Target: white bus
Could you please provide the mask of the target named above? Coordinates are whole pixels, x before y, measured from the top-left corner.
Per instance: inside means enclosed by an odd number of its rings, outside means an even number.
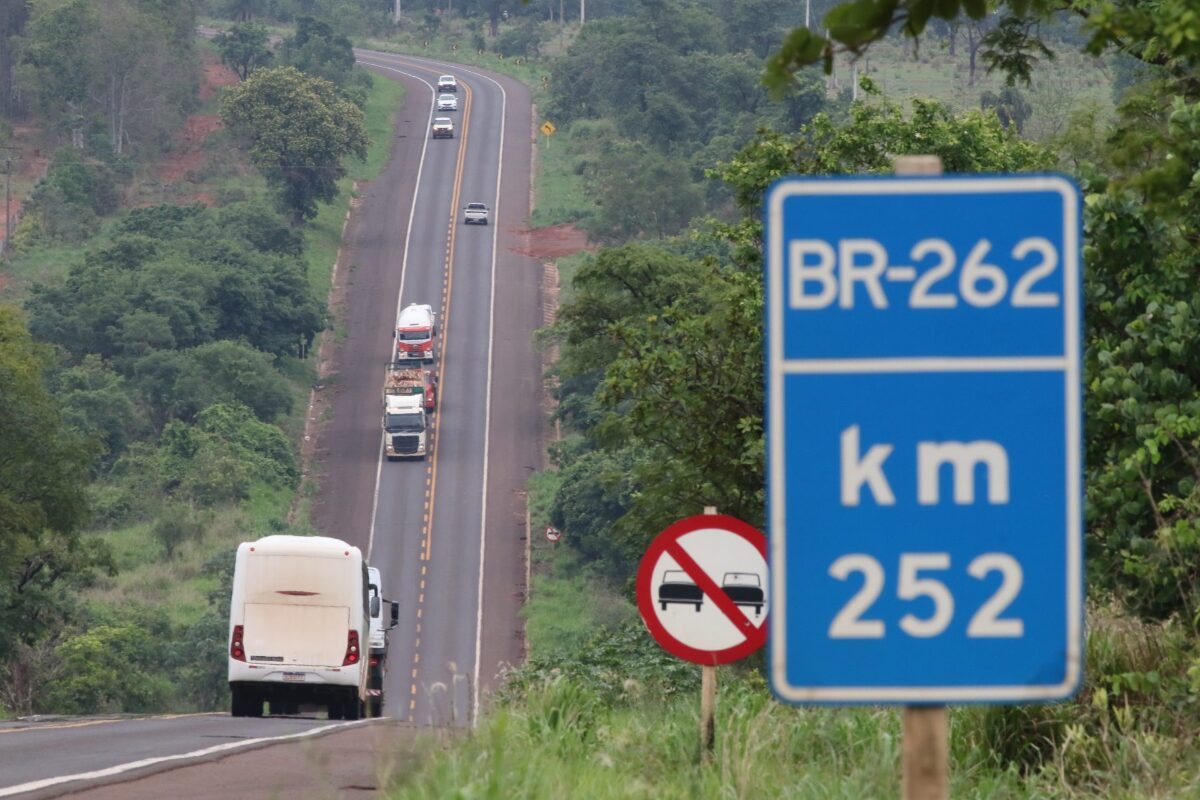
[[[358,719],[363,716],[367,676],[365,653],[369,639],[367,567],[359,549],[335,538],[274,535],[238,545],[230,610],[228,671],[232,716],[262,716],[264,701],[270,703],[273,714],[305,705],[325,705],[330,719]]]

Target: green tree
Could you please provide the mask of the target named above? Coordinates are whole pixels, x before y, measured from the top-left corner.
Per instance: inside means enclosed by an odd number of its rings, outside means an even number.
[[[161,629],[153,631],[140,624],[99,625],[68,638],[57,648],[55,656],[62,661],[60,674],[50,687],[44,705],[60,712],[79,714],[162,711],[166,709],[172,690],[168,679],[159,667],[162,643],[167,640],[167,632]]]
[[[183,0],[161,0],[152,4],[134,0],[34,0],[25,38],[23,81],[54,120],[81,134],[90,123],[107,141],[113,154],[121,156],[129,145],[152,146],[179,122],[182,113],[194,100],[196,69],[190,31],[194,29],[193,5]]]
[[[252,71],[267,65],[273,59],[268,44],[268,32],[261,23],[241,22],[233,25],[231,29],[218,35],[214,41],[221,55],[222,62],[235,71],[243,81],[247,79]]]
[[[45,634],[49,627],[60,623],[70,611],[69,588],[87,582],[92,567],[104,562],[103,550],[95,543],[81,540],[78,531],[88,515],[84,491],[96,444],[70,432],[63,424],[57,404],[43,386],[43,373],[48,363],[48,352],[33,342],[17,310],[0,305],[0,662],[7,662],[19,643],[32,644]]]
[[[63,369],[52,377],[56,396],[61,404],[64,424],[85,436],[102,442],[104,450],[104,461],[110,463],[122,454],[131,442],[145,434],[150,429],[144,413],[134,402],[134,393],[122,376],[110,368],[99,356],[93,354],[85,357],[78,365]]]
[[[980,99],[980,105],[982,109],[989,109],[995,112],[1003,124],[1015,127],[1018,132],[1023,132],[1025,122],[1032,113],[1032,106],[1025,99],[1017,88],[1009,86],[996,93],[989,91],[984,92]]]
[[[183,503],[169,503],[158,514],[152,529],[152,535],[163,547],[164,554],[168,560],[172,560],[178,547],[186,542],[200,539],[204,533],[205,525],[192,508]]]
[[[232,131],[248,142],[251,160],[270,182],[281,190],[281,204],[291,212],[294,222],[298,224],[315,216],[318,202],[330,202],[336,194],[336,181],[346,173],[340,161],[347,156],[365,157],[368,142],[360,108],[339,96],[334,85],[325,80],[307,76],[291,66],[258,70],[243,83],[229,90],[222,101],[222,118]]]
[[[292,66],[311,76],[322,78],[336,85],[343,85],[354,68],[355,60],[352,44],[348,38],[335,32],[330,24],[310,16],[301,16],[296,21],[296,34],[284,40],[281,58],[285,64]]]

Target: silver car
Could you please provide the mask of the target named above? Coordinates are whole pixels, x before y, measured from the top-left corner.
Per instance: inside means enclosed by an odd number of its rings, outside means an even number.
[[[449,111],[458,111],[458,105],[457,97],[452,94],[441,94],[437,97],[436,104],[436,110],[440,112]]]

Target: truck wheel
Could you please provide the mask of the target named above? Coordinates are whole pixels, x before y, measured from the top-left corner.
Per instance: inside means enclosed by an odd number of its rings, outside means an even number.
[[[695,611],[700,613],[702,605],[701,603],[696,603],[695,606]]]
[[[661,610],[665,612],[667,609],[667,604],[666,602],[662,602],[660,603],[661,607]]]
[[[356,690],[351,689],[343,703],[343,708],[345,712],[344,718],[347,720],[358,720],[362,715],[362,702],[357,696]]]

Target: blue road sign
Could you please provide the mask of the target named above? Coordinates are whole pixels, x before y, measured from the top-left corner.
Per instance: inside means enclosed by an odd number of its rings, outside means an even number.
[[[773,690],[785,702],[865,703],[1021,702],[1064,698],[1076,691],[1082,675],[1081,296],[1080,193],[1068,178],[1052,175],[940,177],[788,178],[773,185],[765,201],[768,490],[771,600],[770,667]]]

